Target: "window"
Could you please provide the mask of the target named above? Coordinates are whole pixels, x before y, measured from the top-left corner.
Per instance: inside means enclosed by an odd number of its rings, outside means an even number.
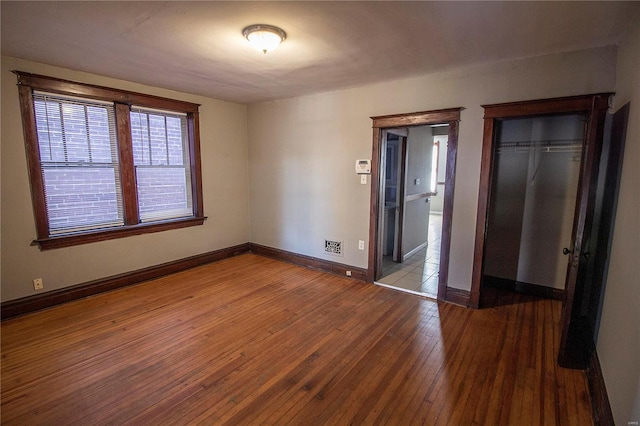
[[[43,249],[55,248],[120,237],[202,224],[204,220],[200,176],[198,121],[198,105],[180,101],[61,80],[17,72],[37,231],[36,243]]]
[[[431,161],[432,159],[431,169],[430,184],[429,182],[430,188],[430,192],[435,195],[437,195],[437,179],[438,175],[439,155],[439,142],[434,140],[433,144]]]
[[[133,151],[136,176],[139,213],[142,222],[170,218],[190,216],[192,212],[191,185],[188,149],[188,142],[186,138],[186,115],[181,115],[135,108],[130,113]]]

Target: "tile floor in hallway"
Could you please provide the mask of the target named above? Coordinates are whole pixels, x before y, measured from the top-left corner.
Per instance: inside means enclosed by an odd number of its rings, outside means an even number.
[[[440,256],[440,245],[442,221],[442,216],[431,214],[429,221],[428,246],[408,258],[408,259],[401,263],[394,262],[390,256],[385,256],[383,260],[383,276],[376,282],[401,289],[420,293],[433,298],[437,298],[438,280],[438,275]]]

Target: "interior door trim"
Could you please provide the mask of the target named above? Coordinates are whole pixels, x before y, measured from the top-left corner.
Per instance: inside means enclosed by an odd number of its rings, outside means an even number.
[[[499,104],[485,105],[481,106],[485,109],[482,153],[475,241],[472,278],[470,300],[470,307],[478,309],[480,305],[486,227],[493,170],[494,129],[498,119],[506,118],[523,117],[564,113],[582,113],[591,114],[596,99],[607,104],[611,93],[601,93],[588,95]]]
[[[599,163],[603,139],[604,119],[612,93],[599,93],[590,95],[485,106],[483,145],[476,228],[476,235],[470,301],[470,306],[474,308],[481,307],[482,280],[486,230],[494,162],[493,158],[496,121],[503,118],[526,117],[555,114],[584,114],[587,121],[576,204],[574,215],[572,237],[572,251],[568,262],[561,325],[561,333],[558,357],[559,364],[564,367],[575,368],[586,368],[585,362],[593,344],[592,337],[586,333],[579,319],[583,295],[584,279],[580,278],[584,263],[581,251],[583,242],[590,232],[590,226],[595,204]]]
[[[405,131],[405,136],[400,136],[399,143],[399,156],[398,179],[397,188],[398,186],[397,200],[399,201],[396,208],[397,216],[396,231],[397,239],[394,243],[393,260],[397,262],[403,262],[404,254],[403,250],[404,228],[404,217],[405,203],[404,201],[406,193],[406,177],[408,157],[408,131]],[[381,255],[379,258],[380,262],[383,261]],[[380,191],[384,191],[384,187],[382,187]]]
[[[384,176],[380,169],[382,157],[382,135],[384,129],[439,124],[449,124],[446,179],[444,194],[441,252],[439,269],[438,300],[446,300],[449,260],[455,179],[455,173],[460,115],[463,107],[439,110],[371,117],[373,125],[371,187],[369,245],[367,277],[368,282],[373,282],[382,269],[382,219],[383,215],[384,183],[380,181]]]

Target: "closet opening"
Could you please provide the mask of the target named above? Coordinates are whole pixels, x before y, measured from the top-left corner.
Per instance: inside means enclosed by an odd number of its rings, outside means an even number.
[[[593,266],[605,264],[608,252],[598,236],[603,225],[612,222],[613,209],[605,208],[605,193],[616,193],[617,187],[605,188],[603,182],[619,168],[618,156],[603,153],[619,151],[621,145],[613,142],[605,130],[611,93],[598,94],[482,106],[485,111],[482,156],[470,301],[470,306],[476,308],[492,306],[505,302],[491,298],[493,289],[498,288],[563,300],[558,362],[563,367],[585,369],[589,362],[595,345],[595,329],[604,277],[603,269]]]
[[[486,229],[482,281],[486,287],[563,300],[565,293],[566,267],[566,255],[571,242],[587,116],[583,114],[563,114],[547,116],[502,119],[496,120],[493,153],[493,172],[491,177]]]

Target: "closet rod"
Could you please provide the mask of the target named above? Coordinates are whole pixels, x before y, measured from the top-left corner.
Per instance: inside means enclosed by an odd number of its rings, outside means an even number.
[[[533,148],[533,150],[537,152],[548,153],[580,153],[582,150],[582,145],[574,144],[576,145],[553,146],[549,146],[537,147]],[[532,151],[532,148],[524,147],[520,146],[520,147],[515,146],[513,147],[500,147],[497,149],[497,153],[512,152],[526,154],[530,153]]]
[[[578,145],[582,146],[583,139],[546,139],[542,140],[532,140],[510,141],[504,141],[498,143],[498,147],[531,147],[533,144],[535,147],[558,146],[569,146]]]

